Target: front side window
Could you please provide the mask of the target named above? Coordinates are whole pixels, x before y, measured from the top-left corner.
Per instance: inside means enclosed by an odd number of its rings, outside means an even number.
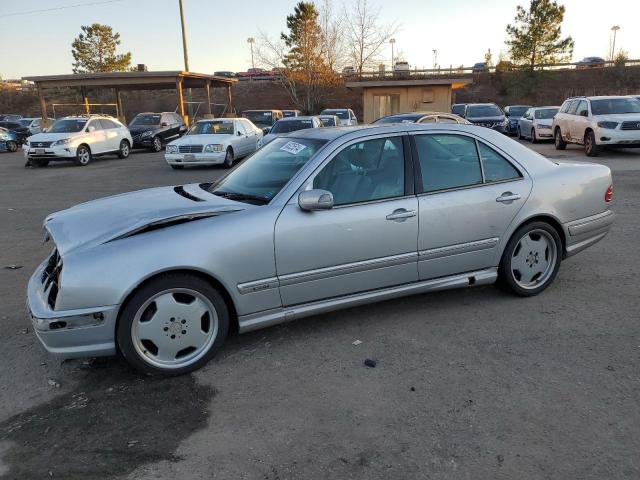
[[[89,123],[87,127],[87,132],[92,131],[90,130],[96,131],[103,130],[103,128],[100,122],[100,120],[96,120],[89,122]]]
[[[401,137],[393,137],[370,140],[357,143],[345,148],[332,159],[313,180],[313,188],[326,190],[332,193],[334,198],[334,205],[338,206],[404,196],[404,151]]]
[[[475,140],[464,136],[447,134],[439,135],[420,135],[414,136],[421,170],[423,187],[424,192],[432,192],[481,184],[483,180],[481,167]]]
[[[202,184],[201,187],[216,195],[233,200],[260,205],[267,204],[316,153],[326,142],[323,140],[287,138],[276,139],[257,151],[228,175],[212,184]]]
[[[585,100],[581,100],[583,101],[580,101],[577,108],[576,115],[581,116],[587,116],[588,114],[588,108],[587,103]]]
[[[481,159],[484,172],[485,182],[488,183],[504,181],[517,179],[521,177],[520,172],[508,161],[501,155],[494,150],[483,143],[478,142]]]

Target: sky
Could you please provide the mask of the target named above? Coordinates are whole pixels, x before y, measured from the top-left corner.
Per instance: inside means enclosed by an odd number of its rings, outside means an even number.
[[[109,25],[121,35],[120,51],[131,51],[133,64],[144,63],[151,70],[182,70],[183,66],[178,0],[109,0],[94,0],[92,5],[60,9],[56,8],[88,3],[93,0],[0,0],[0,76],[5,79],[20,78],[24,76],[72,73],[71,44],[80,31],[80,26],[96,22]],[[438,63],[443,67],[464,65],[469,66],[484,60],[484,53],[490,48],[495,62],[504,46],[506,25],[514,20],[517,4],[529,4],[527,0],[368,0],[380,9],[382,21],[401,25],[396,37],[395,48],[413,68],[431,68],[433,64],[433,49],[438,51]],[[286,14],[292,13],[296,0],[184,0],[187,27],[190,71],[208,73],[218,70],[244,71],[252,65],[248,37],[259,37],[262,32],[274,38],[285,29]],[[630,59],[640,58],[640,0],[560,0],[566,7],[563,34],[572,36],[575,41],[574,60],[589,56],[608,57],[612,25],[620,25],[615,46],[628,51]],[[335,10],[339,11],[351,0],[333,0]],[[380,54],[390,63],[391,49],[388,45]],[[25,13],[46,9],[54,10]]]

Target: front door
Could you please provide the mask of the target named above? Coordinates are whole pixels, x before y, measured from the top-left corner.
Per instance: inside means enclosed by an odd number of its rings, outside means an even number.
[[[86,128],[87,133],[89,133],[89,144],[92,154],[98,154],[110,151],[109,144],[106,133],[102,126],[100,119],[94,119],[89,122]]]
[[[354,142],[347,145],[335,155],[307,182],[305,188],[329,190],[334,196],[334,209],[310,212],[299,209],[296,197],[284,208],[276,224],[275,235],[276,265],[283,305],[294,305],[417,281],[418,200],[413,193],[412,167],[405,157],[405,141],[402,136],[389,136]]]
[[[419,199],[419,275],[422,280],[435,278],[497,266],[497,253],[499,244],[513,219],[525,202],[531,190],[531,181],[525,172],[491,146],[471,136],[460,134],[429,133],[413,135],[418,156],[418,176],[422,189]]]
[[[583,143],[586,130],[590,123],[588,117],[588,105],[586,100],[580,100],[577,107],[571,122],[569,123],[571,136],[574,142],[579,143]]]

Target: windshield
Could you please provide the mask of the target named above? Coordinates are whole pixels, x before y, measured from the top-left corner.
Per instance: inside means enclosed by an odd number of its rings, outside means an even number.
[[[131,121],[130,126],[134,126],[151,125],[155,126],[160,124],[161,114],[139,114]]]
[[[464,104],[459,104],[461,105],[453,105],[451,111],[452,109],[452,113],[458,115],[462,115],[464,114],[465,106]]]
[[[313,128],[313,124],[312,120],[293,120],[283,121],[281,120],[276,122],[269,133],[279,134],[283,133],[287,133],[303,129]]]
[[[550,108],[548,109],[544,109],[536,110],[535,113],[535,118],[538,119],[553,119],[554,116],[558,113],[559,109],[557,108]]]
[[[293,110],[286,110],[284,111],[283,112],[283,116],[284,118],[295,117],[297,112]]]
[[[50,129],[47,133],[73,133],[82,131],[87,122],[87,119],[64,119],[60,120],[57,120]]]
[[[378,119],[373,122],[375,124],[404,123],[414,123],[424,115],[420,114],[418,115],[396,115],[384,117]]]
[[[633,113],[640,113],[640,101],[632,98],[614,98],[608,99],[591,100],[592,115],[618,114]]]
[[[243,117],[248,119],[257,125],[270,126],[273,124],[273,116],[271,111],[249,111],[241,113]]]
[[[510,107],[509,112],[511,117],[522,117],[525,113],[530,107],[526,106],[519,106],[515,107]]]
[[[23,119],[19,121],[20,125],[24,127],[28,127],[32,123],[32,119]]]
[[[327,109],[329,110],[324,110],[320,113],[322,114],[329,115],[334,115],[340,118],[341,119],[349,119],[349,114],[347,110],[335,110]]]
[[[234,200],[257,204],[267,204],[313,156],[322,146],[325,140],[285,138],[278,138],[257,151],[227,176],[212,184],[202,184],[201,187],[214,194]]]
[[[320,119],[324,127],[337,126],[336,123],[336,119],[332,116],[330,117],[321,117]]]
[[[497,106],[493,105],[479,105],[475,106],[467,106],[466,117],[497,117],[503,115],[502,111]]]
[[[187,135],[215,134],[221,134],[234,135],[234,127],[232,119],[227,121],[214,121],[198,122],[192,126]]]

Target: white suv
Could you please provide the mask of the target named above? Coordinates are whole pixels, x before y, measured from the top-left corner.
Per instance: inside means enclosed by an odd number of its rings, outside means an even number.
[[[39,133],[29,137],[27,142],[23,147],[26,159],[34,166],[46,166],[51,160],[74,160],[77,165],[83,166],[88,164],[94,156],[109,154],[116,154],[121,158],[125,158],[129,155],[132,143],[132,137],[127,127],[114,118],[106,115],[87,115],[66,117],[56,121],[47,132]]]
[[[585,153],[589,156],[597,156],[602,146],[633,147],[640,147],[640,100],[630,96],[595,96],[593,97],[576,97],[567,99],[554,118],[552,126],[556,149],[565,150],[567,143],[584,145]]]
[[[337,116],[340,120],[340,126],[351,126],[358,125],[358,121],[356,116],[353,110],[345,108],[340,108],[336,109],[326,109],[321,112],[320,115],[333,115]]]

